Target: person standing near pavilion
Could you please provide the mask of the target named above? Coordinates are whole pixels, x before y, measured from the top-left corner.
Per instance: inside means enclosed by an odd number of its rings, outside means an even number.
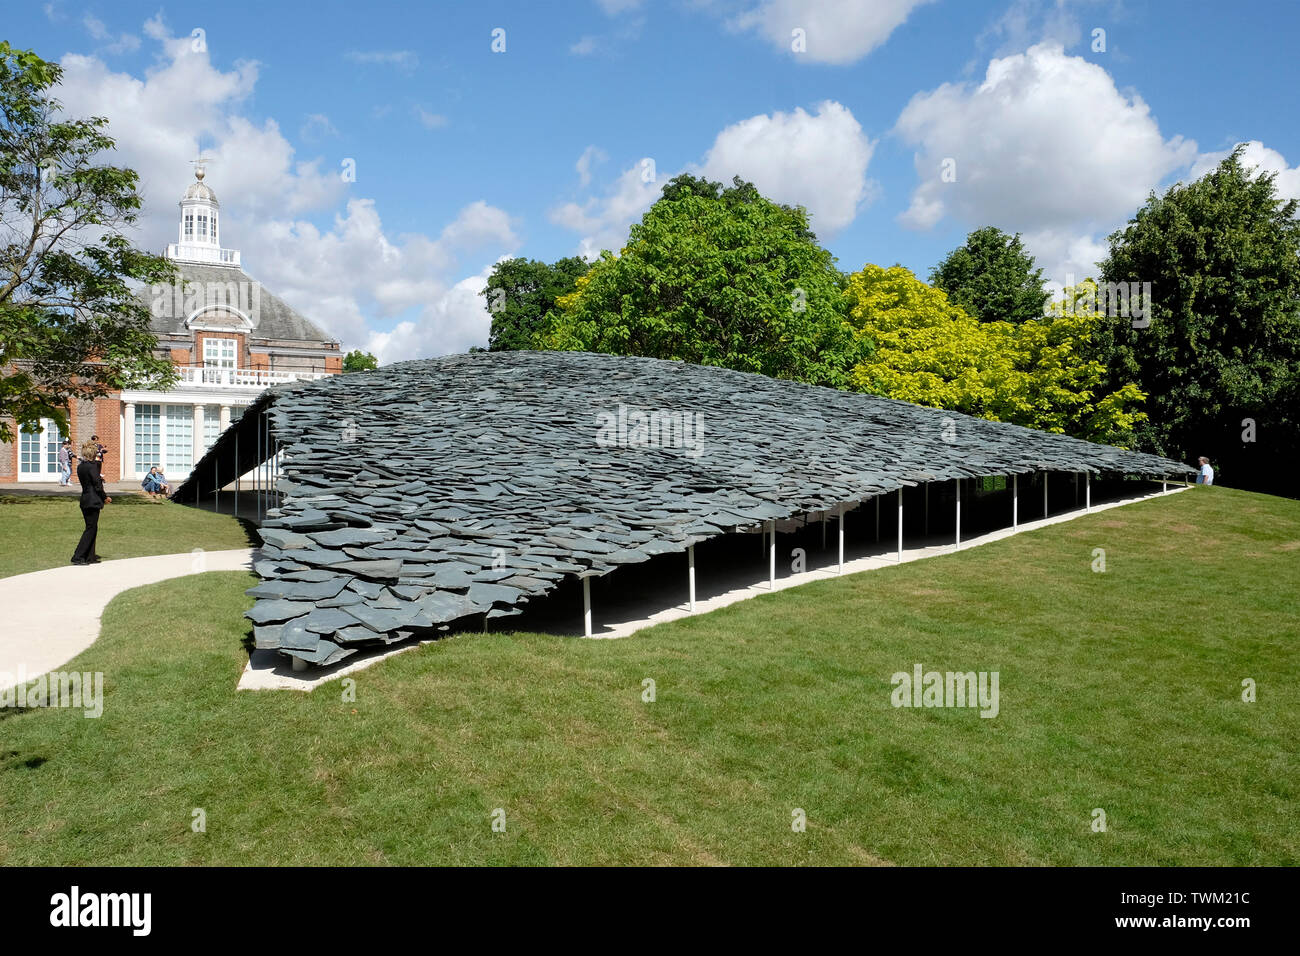
[[[1209,462],[1208,457],[1202,456],[1199,459],[1200,469],[1197,480],[1198,484],[1214,485],[1214,471]]]
[[[83,446],[81,460],[77,467],[77,475],[81,488],[80,504],[85,527],[71,561],[72,565],[85,565],[97,563],[101,560],[96,552],[97,528],[99,517],[104,506],[113,500],[105,492],[99,464],[95,461],[98,451],[96,443],[94,439]]]
[[[70,439],[64,439],[61,444],[58,454],[58,464],[60,472],[60,486],[65,487],[69,486],[72,469],[72,459],[76,456],[72,455]]]
[[[92,435],[91,442],[95,449],[95,454],[93,460],[98,471],[102,474],[102,465],[107,449],[99,440],[99,435]],[[87,449],[87,447],[83,447],[83,454]]]

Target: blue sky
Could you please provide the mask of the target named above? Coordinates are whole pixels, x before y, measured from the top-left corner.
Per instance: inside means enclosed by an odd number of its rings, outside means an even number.
[[[1251,141],[1250,158],[1278,174],[1283,193],[1300,195],[1300,144],[1290,99],[1300,77],[1292,46],[1300,31],[1300,3],[1067,0],[597,0],[410,4],[374,2],[172,4],[57,0],[8,9],[4,38],[64,64],[68,76],[60,95],[70,111],[108,115],[122,161],[141,171],[146,204],[137,240],[154,250],[175,239],[176,201],[192,175],[187,161],[201,148],[216,158],[207,175],[223,204],[226,245],[242,249],[246,269],[350,346],[370,348],[387,361],[460,350],[485,342],[488,317],[476,292],[492,263],[505,254],[550,259],[617,245],[666,180],[684,168],[722,180],[738,173],[778,200],[806,204],[818,235],[846,269],[900,262],[922,275],[971,229],[990,224],[1022,233],[1054,285],[1091,273],[1107,233],[1123,223],[1151,189],[1199,175],[1236,141]],[[346,160],[355,160],[355,183],[339,175]],[[504,29],[504,53],[491,49],[496,28]]]

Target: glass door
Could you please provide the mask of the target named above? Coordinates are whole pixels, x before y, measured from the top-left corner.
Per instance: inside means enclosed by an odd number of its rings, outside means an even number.
[[[59,477],[58,452],[65,435],[60,431],[56,423],[50,419],[41,419],[39,427],[35,429],[24,427],[19,432],[19,481],[57,481]]]

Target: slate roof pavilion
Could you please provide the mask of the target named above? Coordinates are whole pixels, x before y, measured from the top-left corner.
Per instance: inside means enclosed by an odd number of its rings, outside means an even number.
[[[801,515],[824,515],[906,487],[954,478],[1056,471],[1184,479],[1193,469],[1171,460],[898,401],[672,361],[581,353],[503,352],[454,355],[270,388],[224,433],[175,496],[196,503],[275,454],[275,500],[265,515],[251,618],[256,644],[315,666],[333,664],[361,650],[513,614],[570,576],[595,577],[714,537]]]

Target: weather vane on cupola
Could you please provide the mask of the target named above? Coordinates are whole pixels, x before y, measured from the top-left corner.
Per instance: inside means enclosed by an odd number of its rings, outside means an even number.
[[[206,165],[214,161],[211,157],[204,156],[200,149],[200,155],[194,159],[189,161],[191,165],[195,167],[195,176],[197,180],[202,181],[205,175],[205,169]]]

